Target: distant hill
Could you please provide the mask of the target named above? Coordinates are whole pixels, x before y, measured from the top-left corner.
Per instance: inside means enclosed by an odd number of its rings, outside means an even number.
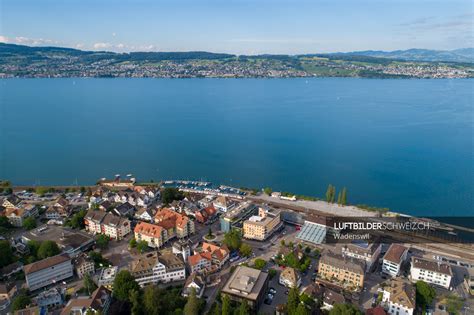
[[[345,53],[334,53],[330,55],[340,56],[340,55],[363,56],[381,58],[385,58],[403,60],[412,61],[449,62],[474,63],[474,48],[463,48],[449,51],[438,50],[418,49],[399,50],[391,51],[377,51],[373,50],[349,52]]]

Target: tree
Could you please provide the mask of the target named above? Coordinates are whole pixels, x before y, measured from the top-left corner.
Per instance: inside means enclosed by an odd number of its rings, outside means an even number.
[[[152,286],[147,286],[144,291],[143,298],[144,313],[148,315],[159,315],[162,311],[163,308],[164,310],[164,305],[161,305],[158,291],[159,289]]]
[[[6,216],[0,216],[0,227],[2,227],[8,229],[13,227],[10,222]]]
[[[175,200],[182,200],[184,197],[183,193],[176,188],[172,187],[166,187],[168,188],[164,188],[161,192],[161,199],[164,204],[168,204]]]
[[[252,253],[252,249],[248,244],[242,243],[242,244],[239,249],[240,255],[246,257],[250,257]]]
[[[332,186],[333,185],[329,184],[326,192],[326,202],[329,202],[327,203],[331,202],[332,196]]]
[[[223,244],[224,243],[231,250],[235,250],[239,249],[242,243],[242,238],[240,232],[236,229],[232,229],[231,231],[227,232],[224,236]]]
[[[214,308],[212,314],[215,315],[222,315],[222,312],[220,303],[216,302],[214,306]]]
[[[129,242],[130,249],[131,248],[135,248],[137,246],[137,242],[135,238],[132,238]]]
[[[222,315],[231,315],[231,308],[230,299],[228,295],[223,295],[222,300]]]
[[[257,269],[262,270],[265,266],[267,262],[264,259],[258,258],[256,259],[255,259],[254,263],[254,267]]]
[[[329,315],[363,315],[363,314],[358,308],[351,304],[337,303],[336,303],[331,310],[330,309]]]
[[[84,218],[87,213],[88,212],[84,209],[81,210],[72,216],[72,217],[67,223],[68,226],[75,229],[81,229],[85,227]]]
[[[296,287],[292,287],[289,292],[288,297],[287,304],[287,308],[288,314],[292,314],[297,311],[296,310],[300,302],[298,289]]]
[[[446,299],[446,310],[447,310],[449,314],[459,314],[462,308],[464,303],[462,299],[459,297],[453,294],[450,294]]]
[[[117,299],[123,301],[129,301],[131,290],[139,290],[140,288],[138,284],[128,270],[121,270],[117,275],[114,281],[113,286],[113,296]]]
[[[347,190],[345,186],[342,191],[341,204],[343,205],[347,205]]]
[[[11,246],[9,242],[5,240],[1,240],[3,241],[0,241],[0,254],[1,252],[0,259],[0,268],[5,266],[13,262],[13,251]]]
[[[146,241],[142,240],[138,242],[137,243],[136,247],[139,252],[142,253],[146,251],[148,247],[148,243]]]
[[[338,205],[341,205],[342,203],[342,193],[340,192],[339,191],[337,201]]]
[[[137,290],[134,289],[130,291],[130,295],[131,311],[132,315],[139,315],[143,314],[141,298],[140,294],[141,293]]]
[[[436,292],[435,289],[425,282],[421,280],[420,280],[416,282],[416,304],[421,306],[424,310],[426,306],[431,305],[432,302],[436,296]]]
[[[247,300],[243,300],[240,304],[238,311],[238,315],[249,315],[250,313],[249,305],[248,304]]]
[[[57,255],[61,252],[56,242],[49,240],[48,240],[41,242],[41,243],[38,249],[37,254],[38,259],[43,259]]]
[[[199,308],[199,304],[196,294],[195,288],[193,288],[191,289],[191,293],[189,296],[186,304],[184,308],[184,315],[198,315]]]
[[[23,227],[28,230],[30,230],[36,228],[36,220],[32,217],[31,216],[27,218],[23,221]]]
[[[100,234],[96,239],[96,245],[101,249],[106,249],[108,246],[109,240],[110,240],[108,236],[103,234]]]
[[[275,269],[269,269],[268,273],[270,278],[271,279],[276,276],[277,272]]]
[[[213,238],[214,236],[212,232],[212,230],[210,226],[208,232],[207,237],[209,238]]]
[[[31,300],[29,296],[25,293],[23,292],[16,296],[12,303],[12,310],[15,311],[20,310],[25,308],[29,305],[31,304]]]
[[[97,287],[93,281],[90,275],[86,273],[84,276],[83,281],[84,288],[85,288],[90,296],[92,293]]]
[[[283,248],[286,244],[284,239],[283,238],[280,242],[280,244]]]
[[[308,315],[310,314],[308,310],[304,304],[300,303],[297,307],[294,313],[294,315]]]
[[[264,192],[265,194],[270,196],[272,193],[272,189],[270,187],[266,187],[265,189],[264,187]]]

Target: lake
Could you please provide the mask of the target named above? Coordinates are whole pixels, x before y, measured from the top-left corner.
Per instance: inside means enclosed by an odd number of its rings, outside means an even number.
[[[222,184],[260,188],[268,186],[278,190],[323,197],[330,182],[338,188],[347,187],[349,203],[366,204],[417,215],[474,215],[473,110],[474,80],[391,80],[342,78],[286,79],[78,79],[0,79],[0,178],[7,179],[18,185],[47,185],[94,184],[98,178],[131,173],[141,181],[168,179],[200,179]]]

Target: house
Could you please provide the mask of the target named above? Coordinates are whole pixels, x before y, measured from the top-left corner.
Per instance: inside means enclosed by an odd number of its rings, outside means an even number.
[[[172,244],[172,253],[176,255],[180,255],[182,256],[184,261],[187,261],[189,256],[191,255],[191,247],[192,243],[190,240],[180,239],[179,239]]]
[[[42,315],[46,312],[44,310],[37,306],[33,306],[35,307],[28,307],[24,309],[18,310],[14,312],[14,315]]]
[[[380,306],[375,306],[377,307],[371,308],[366,310],[365,315],[387,315],[387,313],[384,308]]]
[[[465,278],[465,286],[468,292],[472,295],[474,295],[474,268],[466,268],[468,269],[468,273]]]
[[[123,217],[130,217],[134,215],[136,210],[134,206],[127,201],[114,208],[112,211],[117,215]]]
[[[134,231],[135,239],[138,241],[146,241],[149,247],[155,248],[159,248],[168,240],[168,236],[167,231],[163,227],[153,224],[145,222],[139,222],[135,227]]]
[[[380,255],[381,249],[381,244],[378,242],[373,242],[369,243],[365,241],[354,241],[342,247],[342,255],[345,256],[361,260],[365,262],[366,272],[369,272],[378,260]]]
[[[414,311],[416,307],[416,292],[415,288],[412,284],[405,282],[401,280],[391,280],[390,284],[384,288],[382,299],[388,314],[395,315],[413,315]]]
[[[91,233],[96,234],[104,234],[112,238],[119,240],[131,232],[130,223],[128,219],[117,216],[110,213],[105,212],[101,211],[89,210],[84,219],[86,230]]]
[[[186,280],[185,284],[184,285],[182,294],[185,298],[191,295],[191,290],[195,289],[196,297],[201,298],[205,290],[205,282],[203,278],[199,275],[196,273],[192,273]]]
[[[258,215],[252,216],[247,220],[243,224],[243,237],[249,239],[258,240],[262,241],[266,239],[273,234],[273,232],[279,228],[282,224],[281,219],[281,210],[264,207],[259,207]]]
[[[22,204],[18,206],[20,207],[6,207],[5,214],[11,224],[16,227],[21,227],[23,226],[23,222],[26,218],[30,217],[34,217],[38,215],[38,210],[36,206],[31,204]]]
[[[303,293],[310,297],[316,302],[322,301],[324,292],[325,292],[325,287],[315,282],[311,282],[308,286],[304,288]]]
[[[57,306],[62,305],[64,301],[63,296],[63,294],[59,288],[52,288],[48,290],[40,292],[33,300],[36,305],[42,308],[56,307]]]
[[[25,276],[26,284],[29,290],[32,291],[60,282],[73,276],[73,267],[71,259],[67,254],[61,254],[59,255],[53,256],[27,265],[23,268]]]
[[[135,178],[130,178],[122,179],[118,174],[114,179],[110,180],[104,178],[98,181],[97,184],[101,186],[107,187],[122,188],[132,188],[136,182]]]
[[[414,282],[420,280],[449,289],[450,288],[451,280],[453,275],[452,270],[450,265],[436,261],[429,260],[424,258],[412,257],[411,264],[411,280]]]
[[[19,207],[19,206],[22,201],[17,195],[13,194],[3,200],[2,206],[6,208],[7,209],[11,208],[15,208]]]
[[[221,247],[210,243],[204,242],[203,242],[200,248],[199,248],[195,250],[195,254],[198,253],[209,253],[211,258],[211,263],[217,267],[219,269],[229,260],[229,256],[230,252],[226,245],[221,246]]]
[[[17,292],[17,287],[15,283],[13,282],[9,283],[3,282],[1,283],[0,284],[0,311],[3,311],[7,309],[10,305],[12,300],[16,294]]]
[[[132,262],[130,270],[135,279],[140,286],[143,287],[150,284],[167,283],[178,281],[184,281],[186,277],[185,265],[182,257],[169,253],[161,253],[153,252],[141,256]]]
[[[345,303],[345,299],[343,295],[334,291],[330,289],[326,289],[323,295],[323,306],[320,308],[322,309],[330,311],[334,306],[336,304],[341,304]]]
[[[138,220],[145,221],[153,223],[154,221],[154,215],[151,209],[150,209],[146,207],[141,207],[134,215],[134,217]]]
[[[173,237],[182,238],[187,237],[195,232],[194,222],[191,220],[184,214],[179,213],[167,208],[163,208],[158,210],[154,218],[155,224],[164,228],[167,232],[167,238],[170,239],[175,238]]]
[[[97,280],[97,284],[100,288],[102,286],[108,289],[108,290],[112,290],[113,288],[113,283],[118,272],[118,267],[116,266],[110,266],[112,267],[104,268],[102,269],[100,274]]]
[[[216,209],[222,212],[226,212],[230,210],[231,210],[232,207],[234,207],[235,203],[228,199],[227,197],[223,196],[219,196],[214,200],[213,205]]]
[[[408,248],[398,244],[392,244],[386,253],[383,258],[382,268],[382,272],[389,275],[393,277],[397,277],[399,275],[401,267],[404,262],[407,258]]]
[[[346,287],[359,289],[363,287],[365,271],[365,264],[361,261],[360,261],[327,251],[321,257],[319,261],[318,272],[321,278],[339,285]]]
[[[244,266],[238,266],[225,284],[221,291],[221,295],[227,295],[229,299],[238,303],[241,303],[246,300],[250,309],[255,311],[259,309],[260,306],[265,298],[265,294],[267,291],[269,278],[268,273],[255,269]]]
[[[216,219],[217,215],[217,211],[213,205],[209,205],[203,209],[197,210],[193,213],[199,223],[205,223],[207,224],[214,221]]]
[[[290,288],[296,287],[297,289],[301,284],[301,278],[297,271],[293,268],[291,267],[287,267],[280,273],[279,282],[280,284]]]
[[[13,275],[22,271],[23,269],[23,264],[20,262],[14,262],[0,269],[0,279],[4,279],[9,277]]]
[[[102,286],[101,286],[93,292],[91,296],[86,298],[80,297],[69,300],[64,309],[62,310],[61,315],[84,315],[92,313],[96,314],[100,311],[100,314],[107,315],[110,306],[111,300],[111,294],[109,290]]]
[[[188,257],[188,263],[190,270],[191,273],[202,273],[208,271],[210,271],[212,263],[212,258],[210,253],[206,252],[204,253],[197,253]]]
[[[82,255],[73,261],[77,276],[82,279],[86,274],[93,275],[95,272],[95,263],[91,260],[85,255]]]

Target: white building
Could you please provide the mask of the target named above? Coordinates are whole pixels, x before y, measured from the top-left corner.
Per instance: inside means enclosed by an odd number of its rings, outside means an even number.
[[[280,274],[279,281],[280,284],[290,288],[296,287],[297,289],[301,284],[301,278],[298,273],[294,268],[290,267],[286,267]]]
[[[383,292],[382,301],[388,314],[395,315],[412,315],[416,307],[416,291],[413,285],[409,283],[398,280],[392,280],[389,286],[385,287]]]
[[[451,282],[452,277],[452,273],[451,266],[447,264],[435,261],[428,260],[423,258],[412,257],[411,264],[411,280],[414,282],[420,280],[449,289]]]
[[[56,256],[50,257],[25,266],[24,267],[25,278],[29,290],[32,291],[57,283],[69,278],[73,276],[73,267],[71,259],[67,254],[61,254]]]
[[[356,242],[345,245],[342,249],[343,256],[350,257],[360,260],[365,261],[366,271],[367,272],[371,269],[375,262],[377,262],[380,255],[381,249],[381,244],[377,242],[372,243],[362,242]]]
[[[149,284],[168,283],[178,281],[184,281],[186,278],[185,264],[182,258],[171,253],[160,254],[155,252],[146,254],[133,261],[130,269],[138,284],[143,287]]]
[[[205,290],[205,283],[202,277],[196,273],[192,273],[186,280],[185,284],[184,285],[182,295],[186,297],[190,295],[192,290],[193,289],[194,289],[197,297],[201,298]]]
[[[382,272],[394,277],[398,276],[402,265],[407,258],[408,248],[398,244],[392,244],[389,248],[384,257],[383,256]]]
[[[104,234],[110,237],[115,239],[120,240],[125,236],[131,232],[130,223],[128,219],[120,217],[104,211],[89,210],[84,219],[87,231],[94,234]]]

